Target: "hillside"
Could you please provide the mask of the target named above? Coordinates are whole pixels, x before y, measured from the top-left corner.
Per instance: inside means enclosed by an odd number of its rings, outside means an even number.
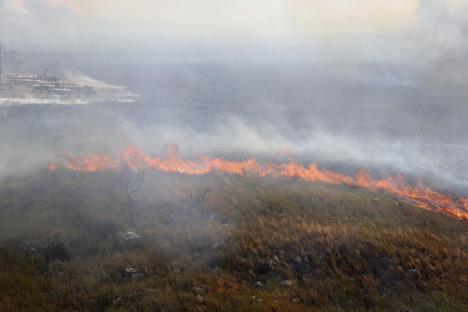
[[[287,179],[242,177],[217,174],[190,176],[152,172],[89,173],[59,170],[52,172],[44,171],[21,177],[12,177],[0,183],[0,311],[264,311],[468,311],[468,223],[442,214],[424,210],[386,194],[345,186],[333,186]]]

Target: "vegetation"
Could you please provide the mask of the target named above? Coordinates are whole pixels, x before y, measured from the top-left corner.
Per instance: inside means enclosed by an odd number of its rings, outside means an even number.
[[[59,171],[34,173],[26,177],[12,177],[0,183],[0,311],[298,311],[468,311],[468,228],[466,222],[417,208],[384,194],[345,187],[337,187],[278,179],[210,175],[196,177],[149,172],[144,175],[105,173],[74,173]]]

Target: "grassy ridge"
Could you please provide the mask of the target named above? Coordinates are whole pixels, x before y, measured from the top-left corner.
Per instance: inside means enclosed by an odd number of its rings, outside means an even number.
[[[354,189],[293,181],[212,175],[196,177],[147,173],[144,177],[106,173],[87,174],[61,172],[39,172],[28,177],[7,179],[0,186],[0,311],[176,311],[180,310],[315,311],[464,311],[468,310],[468,225],[444,215],[422,210],[383,194]],[[128,238],[128,232],[135,232],[139,237]]]

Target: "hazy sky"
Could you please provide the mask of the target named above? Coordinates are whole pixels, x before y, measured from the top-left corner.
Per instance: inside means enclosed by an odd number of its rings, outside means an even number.
[[[64,47],[69,49],[124,46],[130,42],[134,48],[159,46],[168,41],[182,43],[210,44],[231,43],[244,45],[253,44],[298,45],[309,44],[323,46],[325,42],[338,42],[337,50],[343,49],[343,45],[354,44],[360,46],[356,54],[361,55],[382,53],[387,55],[419,53],[428,46],[441,46],[464,45],[468,14],[466,12],[468,0],[238,0],[234,1],[210,0],[13,0],[6,0],[8,9],[7,34],[7,45],[16,46]],[[376,37],[379,44],[375,46]]]
[[[209,0],[175,0],[169,1],[151,0],[14,0],[10,3],[16,11],[28,15],[48,14],[57,17],[68,13],[82,17],[91,18],[114,25],[125,24],[128,30],[149,34],[163,34],[167,36],[216,37],[232,38],[283,37],[296,35],[350,33],[356,32],[375,33],[399,31],[415,23],[418,0],[265,0],[241,0],[231,1]]]

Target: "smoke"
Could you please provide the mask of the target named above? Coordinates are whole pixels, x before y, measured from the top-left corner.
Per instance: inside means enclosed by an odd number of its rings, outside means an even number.
[[[63,154],[84,155],[100,153],[117,157],[121,151],[129,145],[135,145],[150,154],[160,154],[167,144],[178,144],[186,158],[196,159],[202,156],[221,156],[233,159],[263,158],[269,161],[281,162],[285,160],[276,156],[280,150],[293,151],[292,159],[305,163],[316,162],[324,166],[331,165],[343,168],[368,169],[377,169],[384,172],[399,172],[407,175],[432,179],[435,183],[461,188],[468,186],[468,175],[464,156],[468,151],[468,145],[463,142],[446,142],[421,136],[411,138],[406,135],[392,137],[381,132],[358,133],[349,125],[345,125],[346,133],[328,125],[316,123],[298,131],[291,128],[281,129],[271,118],[253,122],[239,114],[224,115],[220,118],[208,112],[186,112],[178,113],[174,110],[159,111],[147,121],[132,109],[108,106],[113,104],[104,104],[100,106],[45,106],[44,113],[38,114],[38,110],[27,104],[23,110],[19,105],[2,108],[3,118],[0,128],[2,135],[0,171],[1,175],[24,173],[47,167],[48,163],[59,160]],[[199,124],[210,123],[205,128]]]
[[[196,158],[201,155],[220,155],[245,159],[249,157],[272,158],[276,161],[285,161],[274,157],[282,150],[289,150],[294,155],[293,159],[307,163],[314,162],[325,165],[329,164],[343,168],[349,167],[369,169],[377,169],[389,173],[399,172],[410,176],[431,179],[436,183],[454,186],[461,188],[468,186],[468,172],[464,169],[465,161],[464,156],[468,150],[468,145],[461,143],[437,142],[415,138],[393,138],[377,133],[363,135],[355,133],[337,133],[331,129],[316,126],[308,129],[302,138],[292,137],[287,135],[271,125],[252,126],[237,117],[232,117],[224,120],[222,124],[218,124],[209,132],[196,132],[192,129],[181,127],[172,127],[165,124],[139,129],[127,123],[124,127],[128,139],[146,151],[158,153],[164,149],[164,145],[168,143],[174,143],[179,145],[188,157]]]
[[[62,172],[42,174],[69,155],[81,160],[90,155],[105,155],[118,162],[123,151],[132,145],[150,156],[161,157],[169,144],[178,144],[183,159],[196,161],[208,157],[239,161],[255,158],[265,168],[285,168],[267,165],[294,162],[306,165],[316,162],[321,172],[339,172],[353,181],[343,184],[397,193],[392,185],[377,187],[358,171],[365,168],[375,180],[403,174],[411,187],[401,199],[416,204],[413,192],[421,184],[450,196],[432,196],[437,193],[426,190],[423,204],[429,208],[457,208],[450,214],[464,216],[468,195],[468,18],[467,1],[445,0],[251,0],[221,1],[217,0],[137,1],[113,0],[16,0],[8,13],[6,47],[24,52],[26,61],[16,73],[55,74],[76,84],[92,86],[100,97],[78,99],[19,97],[9,93],[7,85],[0,83],[0,182],[5,180],[6,214],[15,216],[14,209],[40,214],[41,218],[28,217],[5,229],[5,238],[30,236],[38,240],[50,237],[90,232],[90,238],[105,241],[99,236],[113,237],[106,234],[106,225],[118,220],[116,234],[140,233],[152,247],[161,243],[171,254],[181,247],[190,249],[189,255],[200,254],[208,266],[215,245],[236,231],[222,229],[234,221],[233,216],[259,207],[267,219],[282,213],[283,195],[276,197],[277,188],[246,194],[252,183],[241,186],[223,176],[183,177],[132,171],[124,165],[110,174],[69,174]],[[94,248],[73,239],[72,245],[82,246],[88,256]],[[101,252],[115,254],[106,243]],[[381,198],[373,196],[366,204],[373,205]],[[318,197],[316,213],[325,207]],[[247,198],[240,203],[236,197],[244,192]],[[178,163],[168,171],[182,172]],[[350,206],[364,202],[358,195]],[[253,204],[238,210],[247,200]],[[55,229],[62,217],[63,229]],[[301,177],[295,173],[277,176]],[[327,198],[334,195],[326,191],[322,197]],[[209,185],[216,185],[211,197]],[[141,257],[135,248],[135,260]],[[204,207],[205,195],[210,202]],[[292,206],[302,205],[297,199]]]
[[[356,18],[369,13],[362,1],[345,9],[334,2],[320,1],[321,9],[312,13],[315,4],[275,2],[272,10],[259,10],[263,1],[254,1],[250,15],[244,15],[243,25],[232,15],[245,9],[245,3],[230,5],[225,11],[219,3],[214,11],[223,13],[217,18],[189,4],[167,5],[159,13],[149,14],[163,26],[164,35],[182,44],[152,40],[160,34],[138,32],[131,26],[123,32],[115,31],[112,20],[139,15],[132,11],[125,17],[117,12],[124,7],[117,3],[106,18],[99,19],[99,4],[76,7],[77,2],[22,1],[27,14],[18,14],[16,23],[38,31],[33,34],[43,46],[57,40],[64,50],[87,51],[74,56],[74,60],[55,58],[47,61],[53,65],[59,61],[67,70],[66,76],[101,89],[121,89],[128,85],[134,93],[143,95],[140,102],[126,106],[114,103],[77,106],[83,102],[34,101],[27,99],[2,101],[2,130],[0,172],[14,172],[21,163],[28,169],[41,167],[61,153],[87,153],[100,152],[116,154],[128,144],[135,144],[149,153],[159,153],[167,143],[179,144],[183,152],[194,157],[205,154],[233,155],[237,157],[270,157],[282,149],[295,150],[298,160],[387,169],[438,179],[443,183],[465,187],[468,183],[468,174],[465,157],[468,147],[466,119],[467,56],[468,22],[466,1],[428,0],[410,4],[399,1],[395,6],[391,20],[382,25]],[[129,32],[139,44],[118,53],[108,47],[127,42]],[[311,14],[326,16],[322,24],[306,24],[303,19]],[[180,22],[186,16],[190,31],[183,31]],[[202,44],[193,45],[198,33],[205,36]],[[40,115],[35,106],[26,104],[47,104]],[[216,31],[204,32],[213,23],[221,25]],[[172,21],[162,20],[160,14],[168,14]],[[246,27],[257,35],[247,37]],[[101,43],[107,45],[105,52],[97,48]],[[386,13],[373,6],[376,15]],[[142,24],[152,31],[155,24]],[[68,104],[66,109],[53,104]],[[23,145],[16,146],[19,136]],[[162,6],[158,1],[150,6]]]

